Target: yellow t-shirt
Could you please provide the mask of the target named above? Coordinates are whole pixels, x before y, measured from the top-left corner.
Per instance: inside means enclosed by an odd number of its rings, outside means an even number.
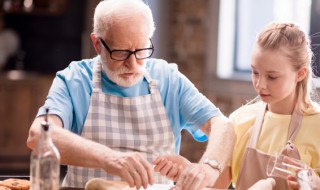
[[[320,168],[320,109],[318,107],[311,108],[307,110],[308,114],[303,116],[303,118],[300,130],[293,142],[297,146],[302,161],[306,163],[313,168]],[[231,114],[229,118],[234,126],[237,139],[232,157],[231,163],[230,163],[232,174],[232,183],[235,184],[237,180],[241,162],[251,130],[257,116],[258,111],[262,108],[263,103],[259,102],[254,104],[242,106]],[[284,147],[288,139],[288,132],[291,116],[292,115],[283,115],[277,114],[267,111],[264,118],[261,131],[256,148],[270,155],[275,153],[279,153]]]

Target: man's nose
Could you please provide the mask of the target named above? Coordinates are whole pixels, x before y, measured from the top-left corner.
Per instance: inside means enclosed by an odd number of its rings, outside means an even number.
[[[125,65],[129,68],[134,68],[136,66],[137,62],[137,60],[134,54],[132,54],[127,58],[129,59],[125,60]]]

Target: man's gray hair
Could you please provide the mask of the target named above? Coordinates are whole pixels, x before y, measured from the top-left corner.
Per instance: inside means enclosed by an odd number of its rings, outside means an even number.
[[[104,0],[99,3],[95,9],[93,25],[93,31],[97,36],[103,37],[108,31],[112,23],[122,18],[131,17],[131,15],[138,14],[145,18],[147,21],[148,29],[149,29],[148,33],[148,37],[151,38],[155,30],[155,26],[151,10],[149,6],[145,4],[142,0]]]

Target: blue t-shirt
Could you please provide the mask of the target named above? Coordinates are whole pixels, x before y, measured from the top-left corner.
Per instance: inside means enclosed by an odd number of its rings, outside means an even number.
[[[179,152],[181,139],[181,129],[187,129],[197,141],[202,141],[208,140],[206,136],[199,128],[209,119],[215,116],[219,116],[224,117],[218,108],[217,108],[204,96],[198,91],[195,87],[183,74],[179,72],[176,64],[168,64],[166,61],[158,59],[146,59],[146,69],[149,73],[151,78],[158,82],[158,88],[169,119],[174,134],[176,150],[177,154]],[[68,67],[63,70],[58,72],[54,80],[44,105],[39,109],[38,116],[45,114],[45,108],[49,108],[51,114],[55,114],[61,118],[65,128],[75,133],[80,135],[89,109],[90,99],[93,87],[92,84],[92,76],[93,64],[99,57],[72,62]],[[123,97],[134,97],[149,94],[148,84],[145,78],[138,83],[130,87],[122,87],[109,80],[107,76],[102,71],[102,91],[105,93]]]

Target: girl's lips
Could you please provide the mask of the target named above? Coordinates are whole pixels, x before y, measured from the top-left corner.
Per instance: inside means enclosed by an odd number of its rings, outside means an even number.
[[[271,95],[265,94],[259,94],[260,97],[267,97]]]

